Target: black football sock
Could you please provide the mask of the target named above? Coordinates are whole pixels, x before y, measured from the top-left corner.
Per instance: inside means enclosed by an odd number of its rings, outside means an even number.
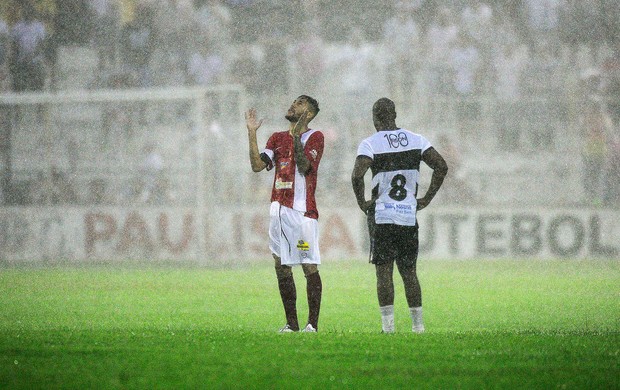
[[[316,329],[318,329],[318,323],[320,311],[322,292],[322,283],[321,278],[318,271],[307,276],[306,275],[307,283],[307,295],[309,311],[308,322],[310,324]]]
[[[285,312],[287,323],[291,328],[291,329],[296,331],[299,330],[299,326],[297,317],[296,302],[296,289],[294,280],[293,275],[278,279],[278,284],[281,297]]]

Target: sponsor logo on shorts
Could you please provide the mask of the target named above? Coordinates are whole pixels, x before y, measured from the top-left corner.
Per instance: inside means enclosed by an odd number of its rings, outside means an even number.
[[[310,247],[308,243],[303,240],[299,240],[296,246],[298,250],[305,251],[309,251]]]

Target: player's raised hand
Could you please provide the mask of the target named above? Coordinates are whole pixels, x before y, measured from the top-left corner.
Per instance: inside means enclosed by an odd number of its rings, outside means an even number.
[[[248,130],[254,132],[256,132],[261,125],[262,125],[263,119],[258,120],[257,117],[257,112],[255,108],[250,108],[245,114],[246,125]]]

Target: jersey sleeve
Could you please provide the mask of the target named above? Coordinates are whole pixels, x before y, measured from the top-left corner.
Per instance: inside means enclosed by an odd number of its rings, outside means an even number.
[[[267,142],[266,147],[260,155],[261,159],[266,163],[266,168],[269,172],[274,166],[274,159],[276,146],[276,142],[273,133],[269,138]]]
[[[428,149],[432,147],[432,145],[424,136],[420,136],[420,143],[421,143],[420,147],[421,153],[423,153]]]
[[[358,147],[357,154],[357,156],[365,156],[374,159],[374,153],[371,146],[370,142],[367,140],[363,140]]]
[[[312,170],[316,172],[318,171],[318,167],[323,154],[324,148],[324,135],[319,131],[318,131],[311,135],[306,144],[304,148],[304,152],[306,156],[310,162]]]

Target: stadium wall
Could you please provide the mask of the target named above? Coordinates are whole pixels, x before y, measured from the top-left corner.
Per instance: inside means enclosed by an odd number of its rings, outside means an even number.
[[[262,262],[271,257],[267,245],[268,207],[241,206],[220,209],[216,212],[207,209],[199,216],[194,208],[55,207],[10,207],[0,209],[0,265],[73,263],[83,264],[103,262],[118,263],[144,262],[213,266],[246,263]],[[611,210],[531,209],[432,208],[419,213],[421,256],[428,259],[443,258],[568,258],[573,259],[620,258],[620,212]],[[368,241],[364,215],[355,208],[323,208],[320,219],[320,242],[324,262],[368,257]]]

